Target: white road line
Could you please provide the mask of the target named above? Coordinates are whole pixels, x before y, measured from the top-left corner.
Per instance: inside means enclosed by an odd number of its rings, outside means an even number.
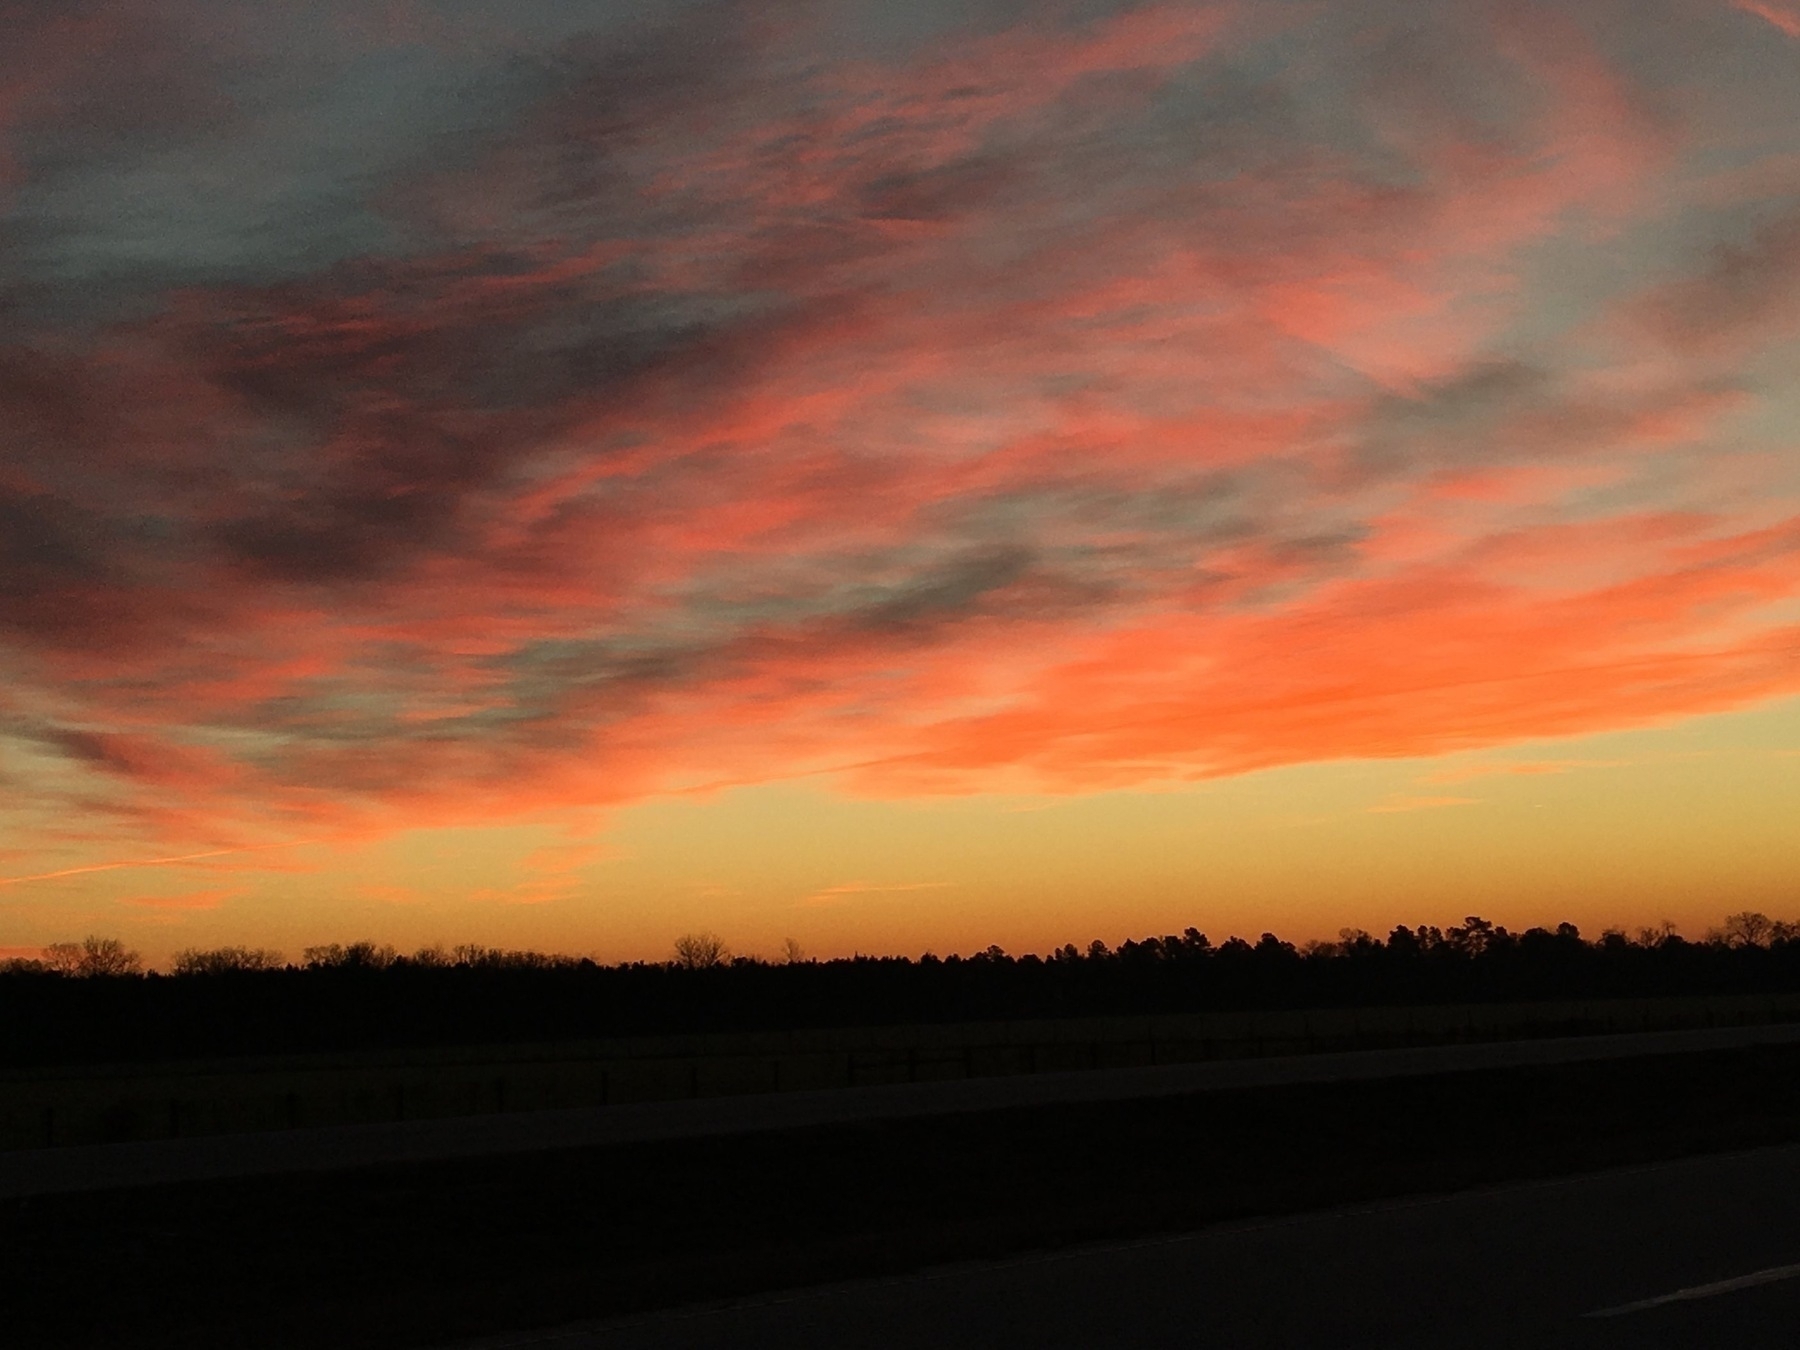
[[[1682,1289],[1666,1294],[1614,1307],[1593,1311],[1583,1315],[1588,1318],[1614,1317],[1646,1310],[1672,1303],[1702,1299],[1743,1289],[1800,1277],[1800,1263],[1766,1269],[1735,1278]]]

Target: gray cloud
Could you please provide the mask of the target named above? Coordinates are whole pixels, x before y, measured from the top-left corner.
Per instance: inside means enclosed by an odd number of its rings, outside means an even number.
[[[0,243],[0,625],[24,660],[115,651],[120,679],[32,677],[71,727],[167,696],[169,725],[242,737],[238,757],[275,781],[385,790],[440,754],[450,775],[512,772],[512,753],[553,756],[679,701],[743,683],[828,690],[837,653],[901,670],[988,628],[1041,623],[1095,628],[1151,612],[1269,611],[1374,573],[1384,514],[1433,473],[1560,460],[1629,440],[1636,420],[1731,386],[1714,366],[1786,333],[1800,254],[1790,220],[1722,245],[1704,220],[1680,278],[1642,301],[1643,270],[1616,263],[1590,294],[1545,295],[1534,252],[1550,245],[1636,257],[1663,218],[1636,202],[1637,228],[1600,242],[1567,222],[1617,205],[1557,165],[1641,128],[1632,80],[1664,37],[1622,38],[1604,6],[1560,16],[1599,53],[1574,74],[1495,39],[1505,6],[1245,7],[1216,49],[1182,61],[1106,47],[1109,21],[1151,7],[986,5],[760,7],[713,5],[437,7],[421,33],[371,37],[348,5],[306,35],[282,17],[248,17],[199,42],[216,9],[135,10],[92,71],[64,67],[6,131],[17,168]],[[1713,365],[1603,388],[1590,346],[1621,312]],[[102,731],[50,738],[70,762],[109,769]],[[1674,510],[1693,494],[1632,483],[1618,502]],[[1566,90],[1616,69],[1626,94],[1584,102]],[[1573,520],[1581,508],[1546,499],[1543,516]]]

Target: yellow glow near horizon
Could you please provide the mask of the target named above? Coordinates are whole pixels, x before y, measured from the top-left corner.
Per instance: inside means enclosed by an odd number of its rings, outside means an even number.
[[[1572,920],[1588,931],[1672,921],[1692,936],[1745,907],[1794,918],[1800,900],[1800,700],[1747,712],[1694,719],[1672,726],[1425,759],[1296,766],[1151,792],[881,800],[850,797],[819,784],[781,784],[651,800],[601,816],[471,829],[417,830],[340,851],[321,846],[63,876],[0,892],[10,952],[95,931],[120,934],[159,963],[180,946],[242,944],[283,948],[368,937],[405,948],[464,941],[591,954],[602,960],[663,959],[676,933],[714,929],[739,953],[774,955],[789,936],[815,955],[974,951],[993,942],[1016,952],[1200,928],[1215,937],[1272,931],[1294,940],[1332,936],[1345,925],[1383,932],[1396,923],[1449,923],[1476,912],[1512,927]]]

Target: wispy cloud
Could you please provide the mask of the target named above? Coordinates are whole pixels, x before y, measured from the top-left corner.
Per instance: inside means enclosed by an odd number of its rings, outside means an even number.
[[[74,866],[40,874],[0,877],[0,886],[55,880],[94,873],[118,870],[178,866],[227,856],[255,853],[270,849],[300,847],[317,841],[307,840],[209,850],[160,858],[127,860]]]
[[[811,893],[798,902],[799,907],[833,907],[854,901],[858,896],[907,893],[952,888],[956,883],[944,881],[891,884],[875,884],[858,881],[825,887]]]
[[[519,3],[499,17],[326,4],[306,26],[268,6],[222,30],[205,6],[93,4],[79,25],[21,20],[0,57],[0,187],[10,210],[0,241],[0,733],[8,750],[5,823],[47,846],[71,822],[145,861],[17,868],[0,886],[204,859],[207,839],[364,836],[820,774],[857,793],[1059,792],[1177,782],[1315,760],[1440,754],[1667,720],[1800,692],[1790,607],[1800,596],[1800,483],[1792,472],[1790,358],[1800,335],[1800,227],[1779,185],[1800,144],[1800,93],[1759,73],[1771,35],[1719,8],[1670,8],[1627,43],[1597,9],[1546,4],[1342,7],[1109,5],[1035,14],[979,3],[901,26],[824,3],[766,18],[730,2],[621,20],[609,5]],[[578,893],[582,863],[542,860],[484,898],[536,903]],[[1786,7],[1737,6],[1791,32]]]
[[[1397,795],[1369,807],[1369,812],[1378,814],[1411,812],[1480,804],[1480,799],[1467,797],[1440,795]]]
[[[1463,765],[1436,771],[1425,776],[1421,782],[1446,785],[1495,776],[1533,776],[1561,775],[1584,770],[1629,767],[1638,761],[1623,759],[1554,759],[1556,760],[1505,761]]]
[[[1772,0],[1732,0],[1733,8],[1766,21],[1790,37],[1800,38],[1800,11],[1777,3]]]
[[[571,898],[586,889],[591,884],[583,872],[593,864],[615,855],[609,846],[586,844],[558,844],[535,849],[518,862],[521,878],[511,886],[499,888],[481,888],[471,893],[472,900],[519,905],[547,904]]]

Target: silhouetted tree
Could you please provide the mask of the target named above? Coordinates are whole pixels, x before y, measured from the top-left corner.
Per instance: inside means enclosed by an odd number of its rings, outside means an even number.
[[[971,955],[772,961],[732,957],[714,934],[685,934],[672,960],[601,966],[587,959],[473,945],[425,949],[408,957],[369,941],[307,948],[303,964],[283,967],[275,955],[245,948],[191,949],[177,957],[172,977],[68,979],[69,974],[135,974],[142,965],[114,939],[57,945],[44,959],[0,965],[0,1063],[17,1064],[588,1038],[617,1035],[1224,1010],[1767,993],[1800,990],[1800,924],[1736,914],[1704,942],[1685,942],[1667,926],[1586,941],[1572,924],[1511,932],[1476,915],[1448,928],[1396,926],[1385,940],[1354,929],[1301,949],[1271,934],[1212,942],[1200,931],[1055,948],[1048,957],[1010,955],[996,945]]]
[[[1744,911],[1727,916],[1720,932],[1720,936],[1725,945],[1733,947],[1765,947],[1774,935],[1776,924],[1765,914],[1752,911]]]
[[[309,968],[361,969],[382,970],[392,966],[398,958],[397,949],[391,945],[379,945],[367,940],[348,944],[329,944],[306,947],[303,952],[304,963]]]
[[[728,961],[730,954],[724,942],[716,935],[709,932],[683,934],[674,941],[674,964],[681,968],[691,970],[719,967]]]
[[[275,970],[284,967],[284,958],[278,950],[227,946],[214,949],[185,949],[176,953],[172,959],[171,970],[174,975],[210,975],[235,972]]]
[[[143,964],[139,953],[126,948],[120,940],[89,935],[78,943],[57,943],[44,948],[43,959],[44,966],[59,973],[81,977],[99,977],[136,975],[142,972]]]

